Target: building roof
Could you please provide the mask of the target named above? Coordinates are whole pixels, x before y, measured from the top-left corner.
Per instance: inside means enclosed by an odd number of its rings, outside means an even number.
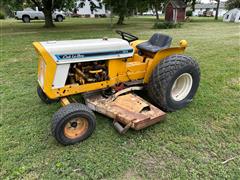
[[[175,8],[186,8],[186,4],[181,0],[170,0],[169,3],[171,3],[174,9]]]
[[[229,14],[236,13],[234,14],[240,13],[240,8],[235,8],[233,9],[232,9],[225,13],[225,14]]]
[[[195,5],[195,9],[204,9],[209,8],[210,9],[217,8],[217,3],[207,3],[205,4],[197,4]],[[225,3],[223,2],[221,2],[219,6],[219,9],[225,9]]]

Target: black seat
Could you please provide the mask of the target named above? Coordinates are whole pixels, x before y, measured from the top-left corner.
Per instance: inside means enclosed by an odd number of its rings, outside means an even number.
[[[162,49],[164,49],[170,47],[172,39],[170,36],[158,33],[155,33],[148,41],[138,44],[137,47],[139,50],[144,52],[145,51],[151,53],[155,53]]]

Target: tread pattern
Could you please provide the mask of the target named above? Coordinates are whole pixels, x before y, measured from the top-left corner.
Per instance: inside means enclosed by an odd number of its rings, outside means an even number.
[[[78,103],[72,103],[68,105],[60,108],[57,112],[54,113],[53,118],[52,124],[51,131],[53,135],[60,143],[65,145],[77,143],[75,142],[71,142],[71,140],[67,141],[63,141],[59,134],[59,126],[66,117],[67,116],[76,113],[80,113],[84,115],[84,114],[88,116],[92,124],[91,128],[83,135],[80,141],[81,141],[87,138],[91,135],[95,128],[96,124],[96,119],[95,115],[91,109],[90,109],[85,105]]]
[[[186,66],[192,66],[198,74],[199,78],[200,76],[200,70],[197,62],[190,57],[183,55],[174,55],[167,57],[161,61],[160,62],[156,67],[153,72],[149,80],[148,89],[148,93],[150,97],[153,102],[154,103],[161,108],[166,111],[175,111],[175,109],[171,107],[167,104],[167,96],[166,94],[168,89],[167,88],[172,78],[178,70],[185,67]]]

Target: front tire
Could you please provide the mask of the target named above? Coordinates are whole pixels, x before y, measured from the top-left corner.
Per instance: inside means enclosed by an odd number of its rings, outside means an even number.
[[[64,145],[69,145],[77,143],[82,141],[86,139],[91,136],[95,128],[96,124],[96,118],[93,112],[86,106],[82,104],[76,103],[72,103],[68,105],[61,108],[54,114],[52,124],[52,133],[58,142]]]
[[[190,57],[183,55],[173,55],[166,58],[160,62],[154,70],[150,78],[148,86],[148,93],[153,102],[162,109],[169,112],[175,111],[183,108],[189,104],[194,96],[198,88],[200,80],[200,70],[197,62]]]
[[[44,92],[40,86],[39,84],[37,87],[37,93],[39,97],[42,101],[43,102],[47,104],[50,104],[54,102],[58,101],[58,99],[50,99]]]
[[[30,23],[30,17],[28,15],[24,15],[22,18],[22,21],[25,23]]]

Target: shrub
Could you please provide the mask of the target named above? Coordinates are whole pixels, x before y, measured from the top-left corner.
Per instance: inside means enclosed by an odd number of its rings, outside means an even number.
[[[5,14],[1,12],[0,13],[0,19],[5,19]]]
[[[180,23],[166,22],[156,22],[153,27],[155,29],[170,29],[175,28],[179,28],[183,25]]]
[[[189,9],[186,13],[186,16],[192,16],[193,12],[190,10]]]

